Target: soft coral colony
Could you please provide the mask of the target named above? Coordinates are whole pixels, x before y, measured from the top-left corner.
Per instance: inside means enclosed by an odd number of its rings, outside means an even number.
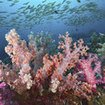
[[[11,65],[5,64],[2,61],[0,64],[0,81],[5,83],[12,90],[14,94],[14,96],[13,100],[17,100],[17,102],[21,105],[77,105],[81,104],[79,100],[85,99],[90,101],[94,96],[99,94],[97,87],[99,84],[103,84],[105,79],[104,74],[105,73],[102,73],[101,61],[100,60],[96,54],[87,53],[87,52],[89,48],[85,45],[83,40],[81,39],[77,41],[79,42],[73,42],[71,37],[69,37],[69,33],[67,31],[65,36],[60,36],[61,41],[59,43],[58,49],[60,49],[57,54],[51,55],[50,56],[47,52],[44,56],[42,53],[45,53],[43,47],[41,47],[39,51],[37,48],[36,43],[34,42],[32,38],[30,38],[30,40],[28,44],[27,44],[25,40],[21,40],[15,29],[12,29],[6,36],[6,40],[8,41],[8,45],[5,48],[5,52],[10,56],[12,64]],[[37,57],[40,57],[42,62],[36,61]],[[37,66],[35,65],[39,65],[42,64],[41,66]],[[12,105],[13,104],[8,104],[8,105]],[[39,55],[41,56],[36,56]]]

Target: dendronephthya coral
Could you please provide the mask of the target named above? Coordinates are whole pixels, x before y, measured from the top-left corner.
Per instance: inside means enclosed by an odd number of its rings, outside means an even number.
[[[34,63],[38,61],[37,60],[35,61],[36,58],[41,56],[38,56],[37,57],[38,52],[37,47],[34,42],[35,41],[31,41],[28,45],[25,40],[21,40],[20,37],[15,30],[16,29],[12,29],[6,36],[6,40],[8,41],[8,45],[5,48],[5,52],[10,56],[12,64],[10,65],[3,64],[1,60],[0,67],[0,81],[4,81],[10,88],[16,94],[15,97],[21,105],[37,105],[37,104],[41,105],[45,104],[50,105],[48,104],[55,105],[67,105],[64,103],[67,103],[73,105],[78,105],[81,103],[78,100],[86,99],[89,100],[96,94],[98,94],[97,89],[97,84],[101,84],[103,82],[101,82],[104,78],[101,72],[101,62],[98,57],[97,55],[87,53],[88,47],[83,43],[85,42],[81,39],[77,41],[79,42],[73,42],[71,37],[69,37],[69,33],[67,32],[65,36],[60,36],[61,40],[59,43],[58,49],[60,49],[57,54],[51,55],[47,53],[44,53],[43,57],[41,57],[41,61],[43,62]],[[37,70],[32,66],[37,65],[38,65],[38,63],[42,64]]]

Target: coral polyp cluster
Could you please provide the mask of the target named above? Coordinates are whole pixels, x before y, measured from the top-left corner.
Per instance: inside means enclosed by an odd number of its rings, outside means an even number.
[[[83,40],[81,39],[77,41],[79,42],[73,42],[71,37],[69,37],[69,33],[67,31],[65,35],[60,36],[61,41],[59,43],[58,47],[59,51],[55,54],[51,55],[44,50],[45,46],[42,46],[38,49],[36,44],[33,40],[31,35],[31,37],[29,43],[27,44],[25,40],[21,40],[15,29],[12,29],[6,36],[6,40],[8,41],[8,45],[5,48],[5,52],[10,56],[12,64],[11,65],[5,64],[1,61],[0,66],[0,80],[1,82],[5,82],[5,84],[9,86],[10,90],[13,91],[15,99],[18,103],[20,105],[80,105],[82,100],[85,99],[89,101],[96,95],[99,95],[98,89],[98,85],[102,85],[105,81],[104,81],[105,76],[103,72],[101,62],[97,55],[88,52],[89,48],[85,45]]]

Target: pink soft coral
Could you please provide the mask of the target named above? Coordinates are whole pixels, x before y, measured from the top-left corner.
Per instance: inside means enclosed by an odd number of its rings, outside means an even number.
[[[35,54],[35,50],[31,49],[28,48],[26,42],[25,41],[20,39],[19,35],[16,33],[15,29],[12,29],[6,36],[6,41],[7,39],[8,43],[7,47],[5,47],[5,52],[11,57],[12,61],[12,63],[14,63],[19,67],[24,65],[25,64],[29,64],[30,61],[32,61],[30,60],[34,58]],[[34,54],[33,52],[34,50]]]
[[[6,41],[7,39],[8,43],[7,47],[5,47],[5,50],[8,55],[9,55],[12,60],[13,66],[11,72],[6,72],[5,70],[5,75],[7,78],[8,76],[7,81],[10,86],[12,83],[12,87],[15,88],[16,88],[16,90],[18,89],[18,91],[22,91],[21,90],[25,89],[25,87],[26,85],[28,90],[29,89],[32,87],[33,81],[32,83],[32,78],[30,72],[31,74],[30,69],[31,71],[30,62],[31,62],[34,57],[35,59],[35,53],[36,55],[34,47],[32,47],[32,46],[28,48],[28,47],[25,41],[20,39],[19,35],[16,33],[15,29],[12,29],[6,36]],[[14,77],[10,75],[13,75],[14,74],[15,77],[14,80],[10,78]],[[18,88],[18,86],[22,87],[21,88],[20,90]]]
[[[98,57],[96,56],[98,55],[93,54],[89,54],[88,58],[86,59],[81,59],[79,62],[80,65],[82,70],[83,70],[84,73],[86,77],[86,81],[94,88],[96,88],[96,84],[97,84],[99,80],[97,80],[95,75],[97,75],[95,74],[101,75],[101,62],[100,62]],[[93,65],[91,64],[94,64],[94,67],[92,67]],[[101,76],[100,79],[102,78]]]
[[[1,82],[0,85],[0,105],[20,105],[15,101],[13,100],[14,96],[13,90],[12,92],[7,85],[3,82]]]
[[[56,66],[55,70],[51,78],[52,78],[52,82],[56,77],[58,81],[62,81],[60,80],[65,79],[64,74],[67,70],[72,68],[75,67],[76,64],[80,58],[82,56],[87,54],[88,47],[83,45],[85,44],[84,43],[82,39],[79,40],[78,43],[74,42],[76,43],[72,44],[72,40],[69,36],[68,31],[65,36],[60,36],[60,38],[61,38],[65,41],[60,42],[58,47],[59,49],[63,49],[63,54],[58,54],[57,56],[53,56],[52,58]],[[53,85],[53,83],[51,87],[55,87]],[[58,84],[59,86],[59,82],[57,82]]]

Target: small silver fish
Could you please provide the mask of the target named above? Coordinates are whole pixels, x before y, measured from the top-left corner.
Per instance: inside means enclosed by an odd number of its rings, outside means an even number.
[[[0,1],[0,3],[3,3],[3,1]]]

